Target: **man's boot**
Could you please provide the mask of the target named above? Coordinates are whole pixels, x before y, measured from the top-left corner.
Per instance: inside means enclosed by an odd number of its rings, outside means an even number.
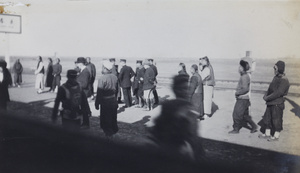
[[[251,126],[251,133],[253,133],[257,132],[257,125],[254,123],[252,119],[251,119],[248,121]]]

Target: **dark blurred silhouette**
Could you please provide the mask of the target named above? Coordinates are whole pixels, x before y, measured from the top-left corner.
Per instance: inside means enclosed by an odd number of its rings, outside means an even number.
[[[10,97],[9,95],[8,88],[11,84],[12,86],[12,78],[10,73],[8,69],[7,68],[7,64],[5,60],[1,60],[0,58],[0,112],[1,110],[1,109],[6,110],[7,108],[7,102],[10,101]]]
[[[200,161],[204,155],[204,151],[198,136],[197,135],[198,127],[197,118],[196,120],[197,114],[193,110],[193,105],[189,102],[187,93],[188,93],[188,75],[179,75],[174,77],[173,82],[172,88],[176,96],[176,99],[170,100],[165,102],[161,104],[161,110],[160,114],[154,121],[154,126],[149,129],[151,135],[149,137],[150,141],[152,141],[155,146],[163,151],[173,152],[185,158],[195,161]]]

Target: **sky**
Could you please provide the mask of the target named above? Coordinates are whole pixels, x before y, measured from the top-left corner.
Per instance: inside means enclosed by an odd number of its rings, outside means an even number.
[[[50,0],[21,0],[13,2],[20,2],[29,5],[25,6],[5,6],[5,13],[22,15],[22,34],[9,34],[9,41],[7,41],[4,33],[0,33],[0,56],[5,54],[5,47],[8,42],[10,56],[52,56],[56,52],[59,57],[67,56],[114,57],[118,58],[125,57],[151,57],[155,58],[162,57],[198,57],[207,56],[211,58],[239,58],[245,55],[246,50],[251,50],[253,56],[259,58],[274,58],[289,57],[300,58],[300,1],[228,1],[156,0]]]

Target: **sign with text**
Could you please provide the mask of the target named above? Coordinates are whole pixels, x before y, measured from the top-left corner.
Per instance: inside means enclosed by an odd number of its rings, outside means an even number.
[[[19,15],[2,14],[1,14],[0,15],[0,32],[9,33],[16,33],[20,34],[21,32],[21,16]]]

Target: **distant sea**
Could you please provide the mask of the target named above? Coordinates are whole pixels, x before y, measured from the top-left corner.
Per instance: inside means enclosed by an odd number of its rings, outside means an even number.
[[[192,64],[198,64],[198,58],[158,58],[154,59],[159,72],[158,79],[167,79],[177,74],[178,70],[178,66],[180,62],[185,63],[188,73],[190,73],[190,68]],[[215,75],[216,80],[225,80],[234,81],[239,79],[238,66],[239,68],[239,59],[216,59],[210,58],[210,61],[214,69]],[[256,63],[256,69],[252,76],[252,82],[271,82],[274,75],[273,67],[275,63],[280,59],[255,59]],[[285,61],[286,65],[286,75],[291,83],[300,84],[300,59],[292,58],[284,58],[280,60]],[[25,74],[33,74],[37,64],[36,57],[17,57],[13,56],[11,59],[11,67],[17,58],[21,60],[19,61],[23,64]],[[61,64],[63,67],[63,77],[67,70],[75,67],[74,63],[78,57],[61,57]],[[91,61],[96,65],[97,71],[97,75],[101,75],[101,62],[104,58],[91,57]],[[127,65],[131,66],[135,70],[136,66],[135,63],[137,59],[127,58]],[[48,61],[48,57],[42,57],[46,68],[47,67]],[[117,65],[120,59],[116,59]],[[144,60],[141,57],[140,60]],[[0,57],[2,59],[5,57]]]

